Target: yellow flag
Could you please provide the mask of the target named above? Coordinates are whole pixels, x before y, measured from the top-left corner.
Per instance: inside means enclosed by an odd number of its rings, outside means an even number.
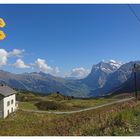
[[[6,36],[4,32],[0,30],[0,40],[4,40]]]
[[[0,28],[2,28],[6,25],[5,21],[1,18],[0,19]]]

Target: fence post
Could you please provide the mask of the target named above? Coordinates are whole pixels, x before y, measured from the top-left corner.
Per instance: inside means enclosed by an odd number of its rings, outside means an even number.
[[[135,91],[135,96],[137,100],[137,81],[136,68],[136,64],[134,64],[134,79]]]

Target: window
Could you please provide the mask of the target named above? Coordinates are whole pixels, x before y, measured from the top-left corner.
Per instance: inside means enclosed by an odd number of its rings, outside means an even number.
[[[11,101],[11,104],[15,103],[14,102],[13,98]]]
[[[10,101],[8,101],[7,104],[8,107],[10,105]]]

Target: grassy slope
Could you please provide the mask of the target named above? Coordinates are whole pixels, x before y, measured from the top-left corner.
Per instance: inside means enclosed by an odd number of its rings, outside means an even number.
[[[110,98],[94,99],[73,99],[66,97],[62,95],[56,94],[52,94],[48,96],[36,96],[32,94],[20,94],[19,96],[18,94],[18,99],[21,98],[19,99],[23,102],[19,102],[19,108],[24,109],[38,110],[38,108],[34,105],[37,103],[41,101],[54,101],[59,105],[64,106],[59,109],[58,107],[57,111],[62,111],[79,110],[79,109],[91,107],[105,103],[111,102],[117,100],[117,98]]]
[[[138,102],[130,101],[126,103],[122,103],[111,106],[106,107],[95,110],[78,113],[74,114],[66,115],[42,114],[32,113],[20,111],[20,110],[15,113],[17,114],[13,114],[8,117],[8,118],[4,120],[0,120],[0,135],[33,135],[31,136],[38,135],[47,135],[45,136],[52,135],[50,136],[55,135],[55,136],[60,135],[110,135],[135,135],[136,133],[135,129],[139,124],[140,126],[140,102]]]
[[[35,106],[34,102],[19,102],[19,104],[18,105],[20,109],[28,109],[33,110],[37,110],[39,109]]]
[[[97,110],[83,112],[74,114],[66,115],[43,114],[24,112],[20,110],[10,116],[4,120],[0,120],[0,135],[140,135],[139,127],[140,123],[140,103],[138,102],[136,103],[132,101],[127,103],[105,107]],[[74,110],[89,107],[116,100],[121,99],[120,95],[113,97],[109,98],[84,100],[82,99],[70,99],[61,95],[56,94],[52,94],[48,96],[36,96],[32,94],[20,94],[17,98],[25,102],[19,102],[19,109],[32,109],[37,110],[35,103],[42,101],[54,101],[68,107],[64,110]]]

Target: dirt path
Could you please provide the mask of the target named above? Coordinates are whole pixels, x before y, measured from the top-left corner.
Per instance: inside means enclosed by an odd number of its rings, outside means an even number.
[[[64,111],[66,112],[62,111],[63,112],[59,111],[47,111],[33,110],[22,109],[20,110],[28,112],[41,113],[56,114],[71,114],[85,111],[92,110],[107,106],[112,105],[114,104],[123,102],[128,101],[135,99],[136,98],[132,97],[130,98],[124,99],[112,102],[101,105],[96,106],[87,108],[74,111]]]

